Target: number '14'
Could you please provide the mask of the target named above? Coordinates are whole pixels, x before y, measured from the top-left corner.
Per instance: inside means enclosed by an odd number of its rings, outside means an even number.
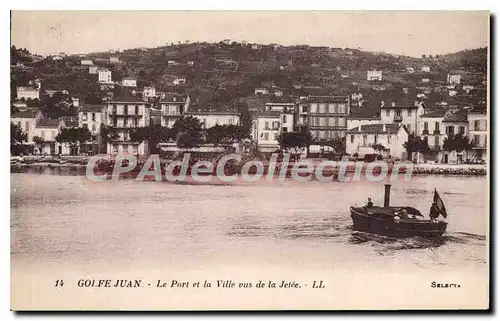
[[[55,287],[62,287],[64,284],[63,280],[61,279],[57,280],[55,282]]]

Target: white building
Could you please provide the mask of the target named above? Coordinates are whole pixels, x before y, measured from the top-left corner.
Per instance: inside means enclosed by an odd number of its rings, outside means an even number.
[[[55,139],[60,132],[61,129],[65,127],[65,122],[61,119],[51,119],[39,118],[36,123],[33,134],[33,138],[35,136],[40,137],[43,143],[39,144],[34,144],[40,154],[55,155],[61,154],[62,155],[66,155],[71,154],[70,147],[66,144],[62,143],[58,143]]]
[[[172,128],[175,123],[179,118],[183,117],[188,110],[190,105],[190,96],[177,95],[169,94],[171,95],[166,95],[160,100],[161,116],[161,126]]]
[[[396,101],[387,101],[389,102],[382,101],[380,106],[381,108],[381,116],[380,114],[382,124],[389,124],[393,123],[406,125],[406,128],[409,133],[415,132],[419,125],[420,117],[424,112],[424,105],[422,102],[414,101],[405,101],[394,102]]]
[[[390,156],[393,158],[398,158],[404,160],[407,158],[406,151],[403,144],[408,141],[408,133],[405,126],[401,124],[373,124],[371,125],[361,125],[347,131],[346,140],[346,152],[351,155],[358,154],[358,157],[362,157],[367,154],[373,154],[380,153],[373,149],[374,144],[382,145],[386,149],[382,154],[385,156]]]
[[[93,64],[92,60],[86,59],[85,60],[81,60],[81,65],[93,65]]]
[[[186,84],[186,78],[184,77],[178,77],[173,80],[173,85],[181,85]]]
[[[134,142],[130,140],[130,132],[133,128],[150,126],[150,105],[137,97],[117,97],[112,100],[107,102],[103,110],[102,121],[105,125],[116,129],[118,135],[117,139],[107,144],[107,153],[111,155],[124,154],[137,155],[145,155],[149,154],[149,150],[147,142]]]
[[[474,145],[472,149],[471,155],[469,155],[469,158],[474,159],[479,159],[486,160],[488,156],[487,154],[488,146],[488,117],[486,112],[474,109],[468,112],[469,132],[469,137]]]
[[[185,114],[195,117],[199,119],[202,125],[202,128],[205,129],[212,127],[216,125],[240,125],[240,120],[241,114],[236,112],[226,111],[197,110],[190,110]]]
[[[426,65],[424,65],[421,67],[421,71],[424,72],[430,72],[430,66]]]
[[[447,109],[440,107],[421,115],[421,118],[419,134],[422,138],[427,140],[430,150],[430,152],[423,156],[428,161],[443,163],[459,163],[467,159],[467,151],[457,153],[456,151],[450,152],[443,150],[443,144],[445,139],[456,134],[460,134],[468,136],[470,125],[467,119],[467,111],[462,109],[452,108]]]
[[[370,81],[382,81],[382,71],[374,70],[370,70],[368,71],[367,72],[367,80]]]
[[[60,61],[64,58],[63,57],[59,55],[56,55],[52,57],[52,60],[55,61]]]
[[[94,65],[90,66],[89,67],[89,74],[97,74],[98,72],[98,67]]]
[[[11,118],[11,122],[19,126],[22,131],[27,134],[27,144],[33,144],[33,139],[35,131],[35,127],[36,123],[39,119],[43,117],[41,110],[37,109],[23,109],[25,110],[20,110],[13,114]]]
[[[110,57],[109,59],[110,63],[120,63],[120,59],[117,57]]]
[[[257,145],[260,152],[272,152],[279,148],[278,142],[277,138],[278,138],[281,132],[281,113],[277,111],[265,111],[257,116],[257,119],[254,124],[252,131],[254,141],[257,141]]]
[[[146,86],[148,87],[144,87],[142,95],[143,95],[143,98],[152,98],[156,97],[156,92],[155,87],[151,86]]]
[[[99,83],[109,84],[112,83],[112,73],[110,70],[106,69],[99,69],[98,72],[98,79]]]
[[[78,116],[78,123],[79,127],[83,127],[88,128],[92,135],[98,135],[100,131],[101,124],[103,123],[102,116],[102,112],[105,106],[103,105],[93,105],[85,104],[79,109]]]
[[[424,83],[429,83],[430,81],[430,79],[428,78],[422,78],[421,82]]]
[[[79,110],[78,115],[78,126],[86,128],[91,132],[91,141],[82,146],[82,150],[86,153],[91,154],[98,154],[100,151],[100,147],[101,141],[100,132],[101,124],[103,123],[102,114],[105,105],[91,105],[87,104],[82,106]]]
[[[122,79],[122,86],[125,87],[137,87],[137,78],[130,76]]]
[[[269,93],[268,89],[266,88],[255,88],[254,93],[256,95],[268,95]]]
[[[27,87],[21,86],[16,88],[17,90],[17,95],[16,99],[20,99],[24,98],[25,100],[30,99],[39,99],[39,90],[36,89],[32,87]]]
[[[447,83],[452,84],[460,84],[461,80],[461,75],[459,74],[448,74],[447,77]]]

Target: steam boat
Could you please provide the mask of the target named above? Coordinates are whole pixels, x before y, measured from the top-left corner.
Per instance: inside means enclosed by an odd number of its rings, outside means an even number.
[[[442,200],[435,189],[433,202],[429,216],[426,220],[419,210],[415,208],[407,206],[390,206],[390,191],[391,185],[386,184],[385,188],[384,207],[374,206],[369,202],[366,206],[360,207],[350,206],[351,217],[353,221],[353,227],[355,230],[389,236],[398,237],[420,236],[425,237],[441,237],[446,230],[448,223],[442,219],[438,219],[440,215],[445,219],[447,216],[446,209]]]

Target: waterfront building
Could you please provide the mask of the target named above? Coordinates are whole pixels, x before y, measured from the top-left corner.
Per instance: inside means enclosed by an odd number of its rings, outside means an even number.
[[[147,142],[133,142],[130,138],[130,132],[133,128],[150,126],[150,104],[134,96],[128,97],[116,97],[106,103],[105,107],[102,114],[104,124],[117,130],[118,138],[112,141],[107,144],[107,153],[111,155],[123,154],[140,155],[145,155],[149,154]]]
[[[394,124],[380,124],[360,125],[347,131],[346,140],[346,152],[351,155],[358,154],[358,157],[362,157],[367,154],[374,154],[378,153],[384,156],[389,156],[403,160],[407,160],[407,155],[406,150],[403,145],[408,139],[409,134],[404,124],[392,123]],[[381,145],[386,149],[383,151],[378,151],[373,148],[374,144]]]

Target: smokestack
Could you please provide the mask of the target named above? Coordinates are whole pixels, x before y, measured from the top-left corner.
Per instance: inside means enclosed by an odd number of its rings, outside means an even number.
[[[385,187],[384,204],[384,207],[389,207],[390,201],[390,194],[391,184],[386,184],[384,185]]]

